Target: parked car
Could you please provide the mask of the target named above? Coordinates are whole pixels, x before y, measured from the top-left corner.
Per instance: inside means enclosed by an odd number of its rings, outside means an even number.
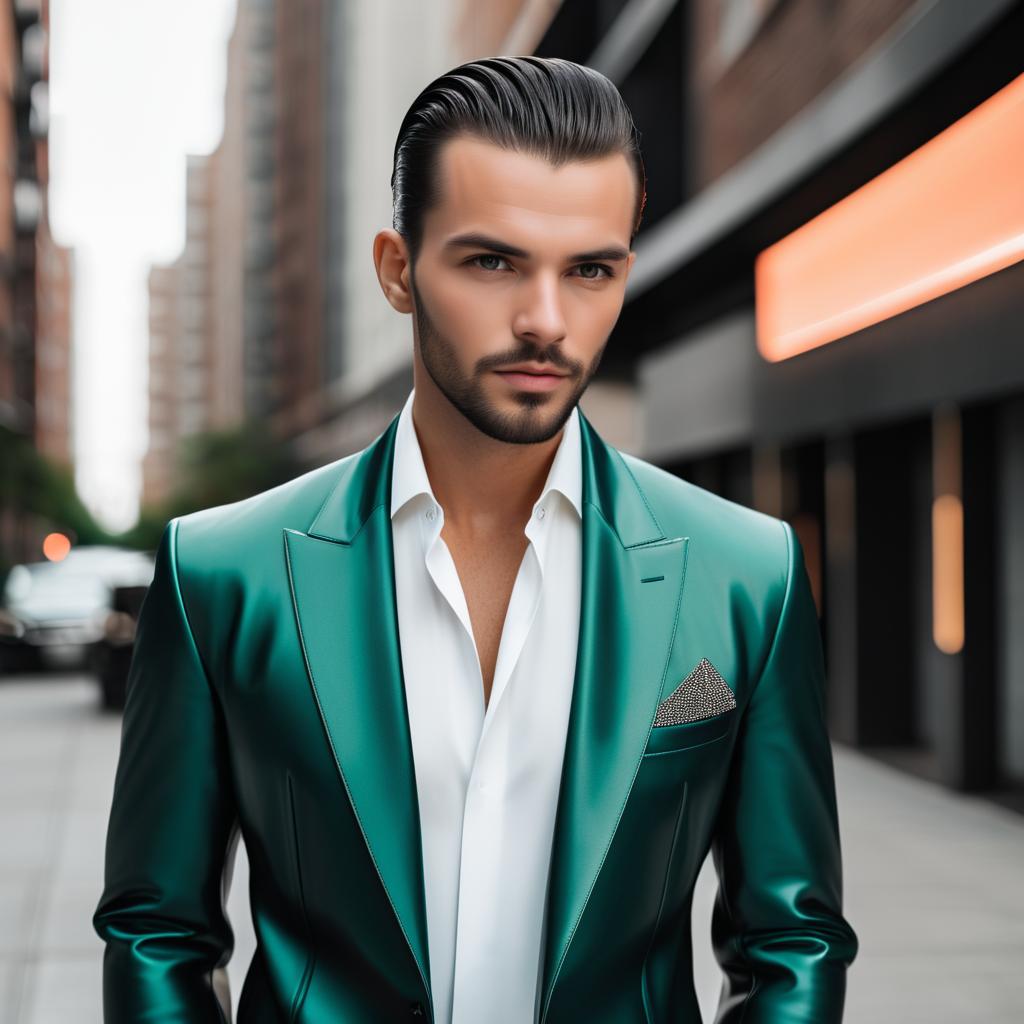
[[[97,546],[74,548],[66,558],[58,562],[44,561],[14,566],[7,577],[0,612],[0,663],[4,671],[27,670],[59,664],[89,667],[92,648],[104,639],[108,616],[114,609],[114,590],[120,586],[147,586],[152,578],[154,562],[152,554],[111,546]]]

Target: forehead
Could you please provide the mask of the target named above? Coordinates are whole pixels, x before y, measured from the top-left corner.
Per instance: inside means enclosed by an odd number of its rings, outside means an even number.
[[[506,149],[478,138],[461,136],[448,141],[440,148],[438,168],[439,201],[425,216],[424,225],[426,233],[455,231],[464,228],[516,231],[522,235],[543,234],[565,241],[579,241],[596,233],[606,242],[616,238],[628,247],[635,210],[636,180],[632,165],[623,152],[587,161],[572,161],[556,168],[541,156]]]

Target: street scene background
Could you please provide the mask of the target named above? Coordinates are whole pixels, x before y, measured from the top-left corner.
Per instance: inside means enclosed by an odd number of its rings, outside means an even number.
[[[102,946],[91,921],[103,884],[103,852],[134,633],[160,536],[169,518],[244,498],[365,447],[398,413],[412,385],[412,326],[382,298],[370,254],[374,233],[391,224],[390,176],[395,136],[406,108],[427,82],[462,61],[505,53],[563,57],[597,68],[619,86],[640,131],[649,193],[622,314],[581,407],[607,441],[715,493],[790,522],[800,539],[821,624],[843,855],[844,911],[861,944],[848,974],[845,1020],[858,1024],[1012,1024],[1024,1005],[1024,353],[1019,337],[1024,308],[1024,4],[1006,0],[232,0],[0,0],[0,831],[0,1024],[102,1021]],[[694,900],[695,981],[705,1022],[714,1020],[722,978],[709,941],[716,877],[709,857]],[[234,1007],[254,949],[244,845],[240,845],[228,906],[237,944],[228,969]]]

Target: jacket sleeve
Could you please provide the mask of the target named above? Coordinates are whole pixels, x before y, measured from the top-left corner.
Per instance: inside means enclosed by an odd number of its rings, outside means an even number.
[[[233,933],[224,909],[239,833],[222,715],[190,628],[177,570],[178,518],[166,525],[157,551],[154,576],[141,607],[129,673],[105,852],[105,885],[93,918],[93,927],[106,944],[103,962],[104,1024],[187,1024],[230,1021],[224,966],[233,951]]]
[[[835,1024],[842,1020],[847,968],[856,956],[859,939],[842,913],[841,855],[832,756],[824,708],[825,675],[819,624],[799,541],[790,525],[782,521],[787,551],[786,581],[775,634],[745,712],[722,805],[712,839],[712,854],[719,884],[712,914],[712,946],[724,978],[715,1024]]]

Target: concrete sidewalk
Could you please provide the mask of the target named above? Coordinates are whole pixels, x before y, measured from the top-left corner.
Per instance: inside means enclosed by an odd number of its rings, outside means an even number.
[[[860,938],[860,952],[848,975],[846,1024],[1017,1024],[1024,1001],[1024,818],[979,799],[956,796],[838,746],[835,755],[844,861],[845,912]],[[101,1024],[102,945],[90,922],[102,888],[103,847],[120,732],[120,717],[99,712],[96,685],[82,676],[0,679],[0,1024]],[[693,915],[696,981],[705,1021],[713,1021],[721,977],[707,938],[716,882],[710,857],[701,872]],[[237,942],[229,970],[234,1004],[254,948],[247,903],[248,871],[241,844],[228,907]]]

